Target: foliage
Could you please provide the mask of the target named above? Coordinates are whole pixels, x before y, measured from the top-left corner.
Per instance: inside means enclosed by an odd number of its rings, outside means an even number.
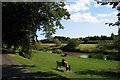
[[[41,48],[41,41],[37,42],[36,40],[35,43],[36,44],[32,44],[31,42],[31,49],[38,50]]]
[[[24,52],[20,52],[19,55],[29,59],[32,59],[33,55],[32,54],[32,50],[29,50],[29,52],[25,52],[24,50]]]
[[[88,57],[89,58],[96,58],[96,54],[94,53],[90,53]]]
[[[120,43],[120,27],[119,29],[120,23],[120,7],[119,3],[120,5],[119,1],[113,2],[108,2],[110,1],[106,2],[102,1],[97,1],[97,3],[103,5],[107,5],[108,4],[113,6],[111,7],[117,9],[119,13],[117,14],[118,18],[118,21],[114,23],[109,22],[104,24],[108,24],[110,26],[117,26],[118,28],[118,38],[117,43]],[[120,53],[120,46],[117,47],[119,47],[118,50]]]
[[[48,39],[41,40],[42,43],[54,43],[52,39],[52,41]]]
[[[96,53],[97,59],[102,59],[103,61],[104,57],[104,54],[100,53],[98,53],[97,55]]]
[[[18,49],[16,48],[21,47],[22,51],[23,52],[27,54],[30,54],[25,52],[29,52],[31,40],[33,42],[38,39],[36,38],[38,37],[36,33],[37,31],[38,30],[43,32],[43,36],[44,35],[47,37],[53,34],[55,34],[57,28],[62,29],[63,29],[63,27],[61,23],[60,24],[60,20],[65,19],[65,20],[70,19],[70,15],[66,8],[65,10],[64,7],[65,6],[64,2],[31,2],[21,2],[23,3],[17,2],[10,2],[12,3],[3,2],[2,5],[2,27],[3,25],[2,32],[2,36],[3,44],[7,44],[7,48],[11,47],[9,46],[14,46],[14,49]],[[24,54],[22,53],[21,53],[22,56]],[[7,21],[7,25],[6,23]]]
[[[59,39],[54,39],[54,43],[55,43],[57,47],[60,46],[61,46],[61,41],[57,40]]]
[[[55,53],[62,54],[63,53],[61,49],[56,49],[51,51],[53,52],[51,53]]]
[[[115,60],[120,61],[120,54],[111,54],[107,55],[107,60]]]
[[[87,43],[89,40],[89,38],[84,38],[84,43]]]
[[[67,51],[75,51],[77,49],[75,49],[79,44],[78,40],[74,39],[71,39],[69,40],[67,45],[61,48],[62,50]]]
[[[70,38],[69,37],[59,36],[55,36],[54,39],[57,39],[61,41],[62,43],[66,43]]]
[[[67,46],[71,47],[69,48],[74,48],[79,45],[78,40],[74,39],[70,39],[68,42]]]
[[[101,53],[109,52],[113,53],[114,51],[114,53],[118,52],[119,48],[120,48],[118,38],[118,36],[113,39],[115,40],[109,41],[100,41],[98,44],[97,48],[95,49],[99,49],[99,51],[103,52]]]
[[[100,53],[94,54],[96,53],[90,53],[88,57],[90,58],[103,59],[104,59],[104,54]]]

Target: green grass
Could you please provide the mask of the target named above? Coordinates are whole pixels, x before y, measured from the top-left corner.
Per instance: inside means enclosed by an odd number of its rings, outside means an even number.
[[[111,72],[106,73],[103,71],[110,69],[117,69],[118,67],[118,63],[120,62],[116,61],[108,61],[104,60],[92,59],[86,58],[88,59],[82,58],[80,58],[71,56],[65,57],[67,60],[69,65],[70,63],[71,67],[71,71],[74,73],[68,73],[55,70],[56,68],[56,61],[60,61],[64,58],[57,54],[43,52],[39,52],[39,54],[32,54],[34,55],[32,60],[27,59],[22,57],[18,55],[12,54],[10,54],[10,56],[21,64],[24,65],[29,65],[25,68],[27,68],[33,73],[35,73],[35,75],[41,78],[62,78],[60,77],[65,78],[117,78],[117,75],[116,74]],[[32,65],[34,65],[34,67],[29,67]]]

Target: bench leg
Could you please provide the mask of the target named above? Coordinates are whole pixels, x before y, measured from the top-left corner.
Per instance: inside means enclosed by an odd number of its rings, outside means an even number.
[[[70,64],[69,66],[69,72],[70,70]]]

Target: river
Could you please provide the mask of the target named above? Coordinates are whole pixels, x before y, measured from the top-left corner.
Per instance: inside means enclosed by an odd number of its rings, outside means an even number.
[[[70,56],[82,57],[83,58],[88,58],[88,53],[84,53],[76,52],[63,52],[66,53]]]
[[[85,53],[77,52],[63,52],[66,53],[70,56],[74,56],[84,58],[88,58],[89,53]],[[104,60],[106,60],[106,55],[104,55]]]

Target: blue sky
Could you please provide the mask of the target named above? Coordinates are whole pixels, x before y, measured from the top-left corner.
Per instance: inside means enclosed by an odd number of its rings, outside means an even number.
[[[76,0],[78,1],[70,2],[66,2],[66,6],[63,8],[66,8],[69,12],[71,14],[70,18],[72,19],[68,20],[62,20],[61,22],[64,27],[64,29],[62,30],[58,30],[57,29],[56,34],[52,35],[55,36],[63,36],[73,38],[85,37],[89,36],[93,36],[97,35],[99,36],[103,35],[110,36],[111,34],[112,33],[117,34],[118,28],[116,27],[110,27],[104,24],[107,22],[116,22],[117,20],[117,15],[116,17],[117,11],[116,9],[112,9],[111,6],[107,5],[102,6],[98,4],[97,3],[90,0]],[[38,40],[46,38],[42,35],[40,35],[40,32],[37,32],[38,36]]]

